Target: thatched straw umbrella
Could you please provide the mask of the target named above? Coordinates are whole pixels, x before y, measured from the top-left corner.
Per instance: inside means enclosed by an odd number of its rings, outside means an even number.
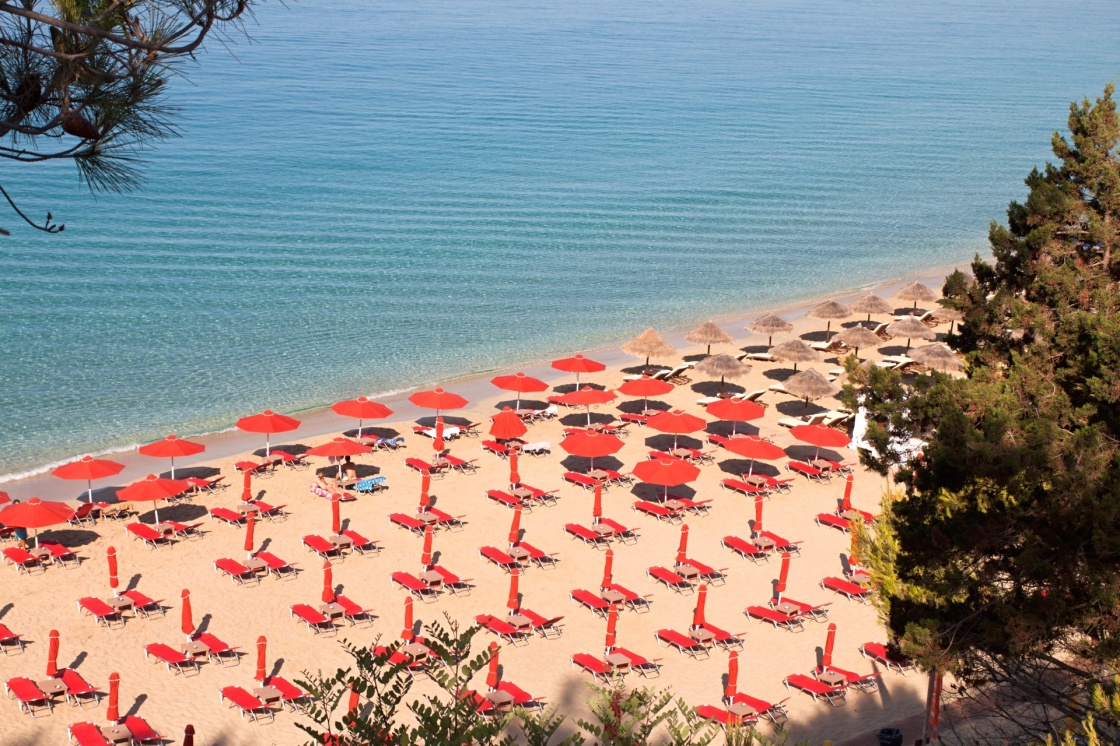
[[[732,336],[709,320],[707,322],[688,333],[685,338],[688,342],[695,344],[703,344],[707,345],[707,355],[711,355],[711,346],[714,344],[727,344],[733,342]]]
[[[886,301],[873,294],[867,294],[850,304],[848,308],[856,313],[867,313],[867,321],[870,322],[872,314],[891,314],[894,308]]]
[[[826,343],[830,342],[830,332],[831,320],[847,318],[852,315],[852,311],[848,307],[831,300],[820,304],[809,311],[807,315],[814,318],[827,319],[826,336]]]
[[[621,349],[627,354],[646,358],[645,368],[648,372],[650,358],[669,358],[677,356],[677,350],[665,340],[651,327],[638,336],[622,345]]]
[[[923,323],[916,318],[912,317],[908,317],[892,323],[887,327],[887,333],[894,337],[898,337],[903,336],[907,337],[907,343],[906,350],[909,351],[912,338],[931,340],[936,339],[936,334]]]
[[[720,396],[724,391],[724,383],[726,378],[737,379],[750,373],[751,367],[731,356],[726,354],[719,354],[714,356],[710,356],[696,365],[692,370],[711,379],[718,377],[720,381]]]
[[[840,389],[814,369],[810,368],[795,374],[791,376],[782,383],[783,387],[788,393],[804,400],[806,409],[810,401],[836,395]]]
[[[773,313],[769,313],[757,319],[745,328],[760,334],[766,334],[768,337],[768,348],[773,347],[772,338],[773,335],[779,333],[787,333],[793,330],[793,325],[784,319]]]
[[[949,334],[953,333],[956,322],[963,320],[963,314],[957,309],[949,307],[941,307],[936,313],[937,317],[950,320]]]
[[[854,348],[857,358],[860,347],[870,347],[879,345],[882,340],[872,331],[861,324],[838,332],[836,339],[840,341],[847,347]]]
[[[775,358],[781,361],[794,363],[794,371],[797,371],[797,364],[803,362],[811,362],[818,361],[820,357],[816,350],[814,350],[806,345],[799,339],[794,339],[777,346],[771,348],[770,352]]]
[[[920,283],[915,281],[901,288],[894,296],[902,300],[915,302],[913,307],[916,311],[918,301],[927,302],[936,300],[938,296],[935,292],[926,286]]]
[[[954,372],[959,370],[963,367],[963,363],[957,355],[943,343],[935,343],[914,349],[910,356],[915,361],[930,368],[945,372]]]

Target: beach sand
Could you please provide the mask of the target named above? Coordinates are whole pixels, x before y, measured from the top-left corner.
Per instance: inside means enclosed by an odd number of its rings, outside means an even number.
[[[306,669],[331,673],[351,663],[339,640],[367,646],[379,636],[391,641],[401,629],[405,592],[390,585],[391,571],[418,571],[422,540],[388,523],[387,513],[416,511],[421,477],[402,463],[406,456],[430,457],[433,441],[411,433],[412,420],[433,414],[393,401],[394,421],[366,425],[405,434],[407,450],[363,455],[355,460],[387,477],[390,490],[342,504],[343,522],[383,546],[379,556],[349,556],[334,568],[334,581],[352,599],[378,615],[372,628],[342,630],[337,639],[320,639],[288,616],[291,603],[319,604],[323,564],[300,544],[303,534],[330,534],[330,504],[309,490],[315,472],[284,469],[252,486],[270,504],[287,504],[290,520],[256,525],[256,543],[304,570],[291,583],[266,578],[258,587],[241,588],[213,572],[214,559],[243,557],[243,530],[206,520],[204,538],[156,552],[131,539],[120,522],[100,521],[94,527],[50,532],[85,559],[79,568],[51,567],[46,574],[26,576],[4,566],[0,621],[29,641],[25,654],[0,657],[0,678],[44,678],[49,629],[61,632],[60,666],[73,665],[89,682],[107,691],[110,672],[121,674],[121,711],[141,715],[164,736],[179,742],[186,724],[194,724],[197,744],[305,744],[293,713],[279,713],[271,726],[253,726],[219,702],[218,689],[232,684],[252,689],[257,636],[268,638],[268,670],[295,682]],[[733,632],[745,632],[746,648],[740,655],[739,690],[772,701],[789,698],[789,729],[795,738],[844,740],[914,715],[924,706],[926,678],[884,673],[878,694],[851,693],[844,707],[834,708],[782,687],[783,677],[810,672],[824,643],[827,624],[807,622],[805,632],[794,635],[748,619],[743,609],[769,600],[780,562],[754,565],[719,545],[725,534],[749,537],[754,501],[719,487],[720,479],[736,475],[746,462],[717,451],[718,463],[703,466],[694,492],[714,502],[708,516],[689,516],[689,555],[728,572],[727,584],[708,589],[708,621]],[[520,580],[524,606],[546,616],[565,615],[563,634],[559,640],[533,639],[527,646],[502,645],[503,676],[573,718],[583,716],[588,676],[571,668],[569,657],[578,651],[601,655],[606,622],[568,601],[570,589],[597,587],[605,554],[569,539],[562,529],[567,522],[591,523],[592,494],[561,481],[566,455],[559,447],[564,423],[577,424],[583,415],[573,410],[532,426],[525,440],[552,442],[551,456],[520,459],[522,482],[559,493],[559,503],[524,515],[525,540],[560,557],[556,570],[530,569]],[[618,645],[664,661],[661,678],[648,682],[630,675],[629,684],[669,687],[690,705],[719,704],[728,655],[717,649],[708,660],[694,661],[657,647],[654,632],[660,628],[688,629],[696,597],[676,595],[646,578],[646,567],[673,563],[681,529],[632,512],[632,489],[615,486],[604,494],[604,514],[641,531],[637,544],[615,547],[614,581],[653,598],[651,614],[622,613]],[[481,450],[478,439],[461,438],[450,443],[452,455],[477,460],[477,474],[450,474],[431,486],[437,508],[466,518],[466,530],[435,535],[440,564],[476,584],[472,594],[416,605],[416,618],[426,623],[448,614],[466,626],[478,613],[504,615],[509,578],[478,555],[480,545],[505,546],[512,513],[485,498],[485,491],[508,484],[508,463]],[[860,644],[885,639],[873,608],[847,600],[817,586],[822,577],[841,574],[850,538],[813,522],[817,513],[834,511],[845,486],[841,478],[821,486],[798,477],[791,494],[776,495],[764,506],[767,528],[801,544],[801,556],[793,558],[787,596],[804,602],[829,603],[829,620],[838,624],[835,665],[866,673],[880,668],[859,656]],[[195,622],[245,653],[237,668],[203,664],[201,675],[183,678],[143,659],[144,644],[181,644],[179,596],[190,589]],[[238,504],[241,480],[232,464],[263,446],[263,437],[223,432],[207,439],[208,453],[176,463],[180,474],[207,466],[221,471],[231,488],[161,512],[161,518],[204,520],[205,509]],[[168,614],[159,620],[130,619],[123,629],[108,631],[77,611],[78,596],[110,596],[105,556],[109,545],[117,549],[122,584],[163,600]],[[105,704],[84,711],[63,704],[40,720],[19,714],[10,700],[0,744],[62,743],[69,724],[88,719],[104,724]],[[487,384],[488,376],[446,385],[471,400],[470,408],[447,414],[482,422],[514,397]],[[802,402],[768,391],[766,418],[739,429],[762,432],[782,447],[800,446],[777,420],[802,411]],[[273,446],[318,444],[357,423],[319,412],[300,431],[272,438]],[[5,486],[13,496],[77,499],[82,486],[44,476]],[[667,438],[649,429],[633,428],[617,458],[626,472]],[[853,504],[877,513],[884,478],[856,469]],[[713,385],[695,378],[659,401],[709,419],[695,400]],[[627,369],[640,362],[616,352],[594,356],[611,364],[607,371],[582,380],[615,389]],[[750,392],[786,376],[784,363],[760,363],[736,387]],[[126,471],[110,481],[121,487],[149,472],[166,471],[167,463],[130,454]],[[786,309],[796,336],[823,334],[824,322],[804,317],[802,309]],[[741,347],[765,346],[766,337],[744,336],[741,321],[721,320]],[[528,365],[525,371],[557,385],[573,383],[572,375]],[[685,356],[705,351],[682,343],[679,332],[667,335]],[[832,355],[812,366],[823,372],[837,365]],[[624,397],[593,412],[616,414]],[[423,679],[412,690],[421,696],[436,689]],[[96,498],[109,499],[114,488],[100,487]],[[483,631],[476,639],[479,649],[493,638]],[[855,451],[839,449],[842,460],[855,461]],[[888,355],[900,344],[894,339],[882,346]],[[939,288],[937,275],[926,283]]]

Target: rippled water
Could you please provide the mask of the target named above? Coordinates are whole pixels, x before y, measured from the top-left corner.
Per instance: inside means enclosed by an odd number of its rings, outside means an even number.
[[[1109,2],[712,2],[469,0],[458,2],[334,0],[283,5],[273,0],[259,10],[249,43],[214,45],[174,93],[184,115],[183,138],[150,152],[147,187],[133,196],[92,199],[78,188],[71,167],[5,167],[4,182],[35,215],[51,210],[68,225],[62,237],[34,236],[0,213],[16,236],[0,241],[0,472],[20,471],[86,451],[228,426],[236,416],[266,407],[294,411],[348,395],[380,392],[605,342],[641,330],[859,285],[965,259],[984,247],[987,223],[1023,192],[1022,177],[1047,157],[1050,132],[1064,124],[1069,100],[1094,95],[1120,70],[1120,20]]]

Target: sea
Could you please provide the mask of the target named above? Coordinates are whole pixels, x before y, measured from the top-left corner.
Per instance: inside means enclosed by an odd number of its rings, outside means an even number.
[[[990,221],[1003,219],[1008,202],[1025,196],[1024,177],[1049,158],[1051,134],[1065,128],[1070,100],[1097,96],[1120,72],[1120,17],[1113,0],[915,1],[901,0],[264,0],[242,28],[213,36],[197,59],[178,68],[168,94],[182,136],[141,151],[143,187],[131,194],[90,195],[69,163],[3,166],[2,183],[27,213],[67,224],[64,233],[47,237],[0,209],[0,224],[14,233],[0,240],[0,475],[10,479],[83,454],[118,450],[174,432],[186,436],[229,428],[237,417],[267,408],[294,413],[360,394],[375,395],[613,343],[651,326],[664,328],[875,284],[983,255]]]

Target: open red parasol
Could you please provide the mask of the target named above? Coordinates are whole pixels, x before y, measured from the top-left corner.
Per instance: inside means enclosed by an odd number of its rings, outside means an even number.
[[[138,448],[138,452],[143,455],[159,458],[171,458],[171,477],[174,478],[175,458],[195,455],[205,451],[205,446],[200,443],[182,439],[172,433],[162,440],[147,444]]]
[[[546,391],[548,386],[545,382],[520,372],[515,374],[499,376],[492,379],[491,383],[500,389],[517,393],[516,409],[520,409],[520,394]]]
[[[355,399],[339,401],[329,408],[338,415],[359,420],[359,424],[357,437],[362,438],[362,424],[365,419],[381,419],[392,415],[393,411],[385,405],[362,396]]]
[[[340,479],[342,475],[342,459],[348,456],[354,456],[369,453],[372,447],[344,437],[337,437],[328,442],[309,449],[306,453],[311,456],[340,459],[338,466],[338,472]]]
[[[10,502],[10,496],[6,492],[0,491],[0,505],[6,504],[6,503]]]
[[[567,436],[561,441],[560,445],[567,453],[577,456],[591,459],[592,467],[594,463],[594,458],[603,457],[617,453],[623,446],[622,440],[613,434],[607,434],[590,431],[579,431]]]
[[[160,500],[167,500],[179,496],[191,488],[190,483],[185,480],[177,480],[160,477],[150,473],[145,478],[117,491],[117,499],[123,502],[143,502],[148,501],[156,503]],[[154,507],[156,523],[158,521],[158,504]]]
[[[753,436],[732,438],[724,444],[725,450],[751,460],[748,475],[753,474],[753,460],[771,460],[785,458],[786,454],[781,448],[761,438]]]
[[[765,414],[765,408],[756,402],[744,399],[726,398],[711,403],[705,408],[708,414],[718,419],[735,423],[749,421],[762,418]],[[733,434],[736,428],[733,424]]]
[[[792,428],[790,432],[797,440],[819,447],[827,447],[831,448],[848,446],[852,442],[846,434],[836,429],[822,425],[800,425]]]
[[[674,448],[677,442],[676,436],[680,434],[686,434],[704,430],[708,424],[706,420],[691,414],[678,410],[663,412],[648,418],[646,426],[657,431],[674,435]]]
[[[300,421],[290,417],[267,410],[261,413],[239,419],[236,424],[237,428],[247,432],[260,433],[266,434],[266,457],[270,451],[270,438],[271,434],[293,431],[301,425]]]
[[[668,488],[684,484],[696,480],[700,473],[700,469],[688,461],[668,456],[663,456],[639,462],[634,468],[632,474],[645,483],[665,487],[665,495],[668,500]]]
[[[415,405],[423,408],[436,410],[437,416],[441,410],[450,410],[457,409],[467,406],[468,402],[465,398],[438,387],[431,391],[417,392],[409,397],[409,401]]]
[[[181,631],[190,639],[195,630],[195,626],[193,622],[190,595],[189,589],[183,589],[181,593]]]
[[[613,391],[584,387],[560,397],[559,401],[564,404],[570,406],[585,406],[587,409],[587,414],[588,424],[590,424],[590,406],[601,404],[612,401],[618,397]]]
[[[649,397],[661,396],[669,393],[674,390],[675,386],[667,381],[652,378],[646,374],[638,378],[624,382],[617,390],[621,394],[632,397],[641,397],[643,401],[643,411],[647,408]]]
[[[0,524],[8,527],[37,529],[65,523],[74,516],[75,510],[65,503],[53,501],[46,501],[33,497],[24,502],[11,504],[0,510]]]
[[[606,369],[605,365],[585,357],[581,353],[572,357],[553,361],[551,365],[552,368],[566,372],[576,374],[576,385],[579,386],[579,376],[584,373],[589,373],[600,372]]]
[[[492,424],[488,433],[498,440],[506,440],[518,438],[527,433],[528,428],[517,414],[507,407],[492,417]]]
[[[89,502],[93,502],[92,491],[92,481],[116,475],[125,468],[123,464],[105,459],[97,459],[90,455],[86,455],[77,461],[66,464],[51,471],[53,475],[66,480],[82,480],[87,481]]]

